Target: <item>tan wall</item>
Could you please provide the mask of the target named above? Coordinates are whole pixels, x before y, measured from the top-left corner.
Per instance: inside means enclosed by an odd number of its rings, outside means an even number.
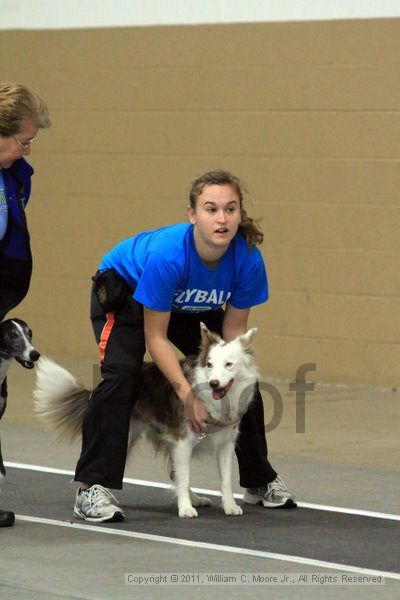
[[[400,116],[400,20],[388,20],[167,27],[58,31],[0,31],[0,70],[3,79],[19,80],[36,88],[48,101],[55,127],[39,136],[30,160],[37,170],[29,214],[36,268],[29,297],[15,313],[30,320],[43,353],[96,358],[96,350],[88,320],[89,279],[104,252],[119,240],[141,230],[184,220],[187,188],[193,178],[207,169],[223,167],[241,176],[251,193],[250,215],[262,216],[266,240],[263,249],[270,277],[271,301],[254,311],[253,322],[259,325],[258,354],[265,375],[292,379],[300,363],[316,362],[318,380],[391,386],[399,383],[400,347],[399,262]]]

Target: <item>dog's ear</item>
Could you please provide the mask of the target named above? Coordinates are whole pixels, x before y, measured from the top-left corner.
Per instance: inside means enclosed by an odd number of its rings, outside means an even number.
[[[256,332],[257,332],[257,328],[251,328],[244,334],[238,337],[243,347],[246,352],[251,352],[252,350],[252,344],[253,338]]]
[[[211,346],[220,342],[221,338],[216,333],[210,332],[204,323],[200,322],[201,336],[201,340],[197,359],[198,363],[202,367],[206,365],[207,356]]]
[[[210,331],[203,322],[200,322],[201,338],[202,342],[207,342],[205,343],[212,344],[217,343],[222,340],[221,339],[219,335],[215,333]]]

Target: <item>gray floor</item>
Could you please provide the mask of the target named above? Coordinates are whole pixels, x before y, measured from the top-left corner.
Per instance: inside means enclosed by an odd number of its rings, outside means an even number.
[[[217,497],[212,497],[213,507],[201,509],[199,519],[187,521],[177,518],[172,498],[165,490],[147,486],[127,484],[118,497],[127,512],[127,523],[105,526],[111,531],[65,526],[71,521],[74,492],[69,476],[9,467],[0,506],[14,510],[19,515],[39,518],[35,523],[18,517],[14,528],[0,530],[0,598],[4,599],[97,598],[202,598],[213,594],[220,598],[262,597],[267,592],[269,598],[399,598],[400,580],[386,578],[384,587],[334,584],[261,586],[257,585],[178,585],[126,586],[124,573],[223,573],[316,574],[340,577],[343,571],[260,556],[245,555],[246,550],[297,556],[379,570],[400,573],[400,548],[399,521],[300,508],[294,511],[272,511],[248,506],[242,518],[226,517],[219,510]],[[282,382],[282,394],[285,399],[285,415],[279,427],[268,436],[273,464],[302,502],[399,514],[400,487],[398,469],[399,393],[383,390],[321,387],[308,403],[305,435],[293,432],[294,405]],[[33,415],[31,398],[32,375],[20,369],[10,388],[10,405],[1,426],[3,453],[7,462],[73,470],[79,451],[79,446],[56,445],[53,436],[42,429]],[[143,442],[128,463],[125,477],[168,483],[162,460],[154,457]],[[193,486],[218,490],[216,466],[206,460],[193,465]],[[65,363],[85,379],[91,366]],[[171,537],[192,541],[188,547],[171,542]],[[217,546],[236,547],[237,551],[216,550]],[[123,537],[134,532],[138,537]],[[202,548],[198,542],[211,544]],[[54,525],[45,520],[54,518]]]
[[[168,538],[177,538],[194,542],[241,548],[247,550],[291,555],[374,570],[396,572],[398,568],[398,544],[400,532],[400,522],[365,516],[304,508],[300,507],[296,510],[266,510],[257,506],[244,505],[244,515],[239,518],[227,518],[220,509],[218,497],[210,497],[213,505],[199,509],[199,519],[178,519],[175,502],[168,491],[144,485],[127,484],[123,494],[117,493],[126,516],[125,523],[107,524],[102,527],[125,532],[135,532]],[[37,472],[26,469],[9,468],[8,475],[11,502],[16,514],[62,521],[71,521],[71,503],[66,491],[70,477],[65,475]]]

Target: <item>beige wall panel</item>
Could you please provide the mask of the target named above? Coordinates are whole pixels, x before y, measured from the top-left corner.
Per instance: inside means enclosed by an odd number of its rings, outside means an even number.
[[[392,64],[398,52],[399,23],[397,19],[358,20],[243,24],[223,25],[148,27],[57,31],[2,31],[4,62],[9,63],[13,58],[17,69],[26,57],[26,49],[21,44],[21,34],[30,52],[44,69],[53,69],[57,72],[64,64],[78,64],[87,65],[95,54],[98,63],[107,69],[123,65],[128,71],[132,66],[179,65],[208,66],[214,64],[252,66],[256,65],[321,64],[328,63],[333,65],[352,64]]]
[[[18,308],[14,309],[11,314],[28,320],[34,332],[35,343],[42,354],[53,355],[96,358],[96,345],[89,320],[90,290],[90,280],[74,278],[50,277],[46,275],[45,277],[35,276],[32,283],[29,295]]]
[[[53,90],[52,101],[65,109],[82,109],[87,106],[89,98],[96,109],[145,110],[224,110],[250,110],[255,111],[276,110],[342,110],[357,109],[372,110],[385,108],[394,110],[400,107],[400,96],[397,66],[356,66],[338,67],[333,70],[331,66],[294,66],[283,69],[279,66],[247,67],[230,67],[152,68],[145,71],[134,68],[130,69],[128,83],[126,68],[113,69],[106,73],[95,63],[91,76],[82,81],[82,70],[77,68],[68,69],[65,75],[70,78],[73,85],[70,94],[60,95],[60,90]],[[349,99],[348,88],[349,76],[352,81],[352,94]]]
[[[86,279],[78,277],[66,279],[57,275],[49,277],[46,273],[46,277],[37,276],[32,284],[29,295],[24,301],[24,310],[29,309],[32,314],[39,317],[44,314],[52,321],[59,315],[63,318],[73,320],[77,313],[80,317],[89,314],[90,278]],[[45,287],[46,293],[42,293]]]
[[[400,86],[396,65],[384,66],[340,66],[324,65],[243,67],[238,66],[197,68],[150,68],[146,70],[126,67],[105,69],[93,52],[91,64],[67,65],[62,74],[68,86],[51,86],[46,94],[50,103],[62,110],[120,111],[167,110],[191,111],[195,110],[210,111],[245,110],[249,111],[314,110],[397,110],[400,105]],[[47,87],[49,71],[43,68],[36,76],[34,83],[39,90]],[[29,69],[30,57],[26,54],[24,67],[18,71],[7,69],[21,79]],[[349,81],[351,81],[351,94],[349,94]]]
[[[307,293],[321,293],[361,295],[384,297],[398,297],[398,291],[400,286],[399,255],[380,252],[368,253],[361,251],[341,251],[312,248],[285,247],[272,245],[268,243],[261,249],[267,265],[272,295],[279,291],[295,291]],[[155,220],[150,226],[148,216],[130,219],[128,214],[124,222],[110,219],[109,214],[104,214],[103,221],[98,216],[98,224],[91,235],[81,235],[72,229],[69,240],[54,229],[49,233],[41,234],[41,216],[35,214],[32,224],[33,238],[32,245],[35,258],[35,273],[68,277],[93,275],[101,256],[121,240],[147,228],[161,226],[166,223]],[[178,215],[176,219],[171,219],[171,223],[185,220]],[[156,199],[148,201],[156,206]],[[113,226],[109,232],[108,226],[112,223]],[[74,241],[77,236],[78,242]]]
[[[252,194],[257,200],[263,198],[291,205],[299,203],[308,204],[348,204],[363,205],[372,204],[399,205],[400,170],[397,159],[390,160],[332,159],[271,159],[261,158],[254,160],[244,158],[240,160],[229,159],[230,163],[236,166],[239,172],[244,174]],[[267,211],[264,222],[269,222]]]
[[[298,337],[307,337],[326,340],[361,341],[396,344],[400,327],[400,298],[367,297],[344,295],[330,295],[275,291],[268,303],[266,311],[267,318],[263,328],[267,333]]]
[[[49,318],[43,314],[30,316],[29,322],[37,333],[35,335],[35,345],[42,353],[53,358],[60,357],[73,357],[73,358],[93,361],[93,365],[97,363],[99,354],[91,326],[89,316],[89,308],[86,306],[84,311],[81,310],[79,314],[79,320],[73,318],[77,316],[78,311],[72,312],[68,315],[63,315],[52,321],[52,325],[49,329]],[[25,311],[25,314],[18,309],[20,318],[26,318],[29,313]]]
[[[184,220],[189,181],[206,170],[223,167],[239,174],[249,190],[248,213],[263,218],[265,241],[263,252],[268,267],[272,300],[252,312],[252,321],[260,327],[256,346],[264,374],[292,380],[299,364],[315,361],[318,371],[313,380],[393,386],[400,381],[399,295],[400,83],[397,64],[400,53],[400,19],[384,20],[128,28],[88,30],[0,32],[0,68],[3,79],[20,80],[37,88],[49,102],[54,126],[35,141],[31,161],[37,170],[29,212],[35,267],[30,295],[15,312],[30,321],[42,353],[96,359],[96,348],[88,319],[90,280],[103,254],[119,241],[141,230]]]
[[[380,344],[362,341],[322,339],[264,334],[261,328],[257,336],[256,353],[259,360],[263,378],[278,378],[293,380],[300,365],[306,363],[316,363],[316,373],[310,372],[307,376],[307,380],[316,381],[327,381],[339,383],[356,381],[378,386],[393,386],[399,383],[396,375],[400,357],[399,344]],[[28,318],[35,331],[35,342],[40,349],[53,356],[72,356],[97,361],[97,347],[92,333],[88,316],[88,286],[85,280],[78,287],[84,302],[73,300],[73,307],[68,311],[61,311],[55,320],[41,311],[37,312],[32,309],[32,300],[26,299],[18,309],[18,317]],[[251,323],[265,329],[265,316],[256,311]],[[55,300],[66,303],[57,293]],[[42,300],[43,288],[36,293]],[[63,284],[54,280],[54,284],[60,288]]]
[[[302,205],[290,206],[286,204],[280,205],[268,205],[263,213],[267,215],[270,226],[266,237],[268,244],[274,245],[278,244],[290,247],[306,247],[333,248],[350,250],[379,251],[399,251],[400,207],[376,206],[318,206]]]
[[[143,202],[139,200],[118,198],[113,200],[105,196],[96,197],[84,196],[58,196],[57,201],[50,206],[35,195],[30,212],[32,247],[35,260],[35,272],[45,273],[50,276],[59,275],[65,277],[85,276],[94,274],[102,255],[123,239],[149,228],[165,225],[165,219],[157,215],[149,224],[149,217]],[[147,202],[161,215],[166,205],[172,203],[172,199],[148,198]],[[58,219],[59,203],[64,206],[62,220],[43,231],[43,222],[55,223]],[[184,221],[184,202],[182,201],[181,211],[176,211],[176,219],[171,219],[171,223],[179,220]],[[113,206],[113,202],[118,204],[117,214]]]
[[[316,363],[316,373],[310,372],[305,378],[309,381],[327,381],[339,383],[360,382],[377,386],[390,387],[398,385],[398,367],[400,359],[400,349],[399,344],[380,344],[343,340],[330,340],[288,337],[284,336],[266,336],[262,334],[258,337],[256,345],[256,355],[261,358],[262,374],[264,378],[276,378],[294,381],[298,367],[306,363]]]
[[[212,147],[214,154],[226,154],[228,150],[231,156],[291,158],[307,157],[312,158],[394,158],[400,154],[400,114],[349,113],[285,113],[223,112],[152,112],[117,112],[98,110],[91,112],[83,111],[55,112],[53,119],[63,133],[54,141],[49,136],[41,141],[41,150],[51,152],[85,153],[104,154],[106,140],[108,153],[139,154],[184,154],[205,155]]]
[[[399,253],[373,252],[361,250],[309,248],[288,247],[281,245],[268,243],[264,248],[263,253],[267,263],[271,287],[275,291],[283,291],[296,290],[310,293],[353,294],[384,297],[398,297],[400,285]]]
[[[180,155],[117,155],[84,153],[80,154],[57,153],[49,154],[41,151],[44,136],[52,136],[57,133],[54,129],[44,133],[37,143],[37,149],[29,159],[37,170],[34,181],[37,195],[49,195],[54,203],[60,192],[75,195],[111,195],[114,201],[119,198],[126,201],[127,196],[138,198],[147,204],[147,198],[165,194],[185,201],[190,183],[194,177],[209,169],[224,167],[240,175],[250,192],[250,198],[257,214],[264,200],[293,205],[298,203],[311,204],[399,205],[400,171],[397,160],[359,160],[279,159],[259,157],[233,157],[229,154],[217,155],[211,150],[206,156]],[[264,228],[271,222],[267,210],[263,210]],[[173,203],[168,209],[168,214],[177,207]]]

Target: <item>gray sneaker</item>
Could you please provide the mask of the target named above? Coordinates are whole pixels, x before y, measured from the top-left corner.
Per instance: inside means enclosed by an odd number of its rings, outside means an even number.
[[[117,506],[117,502],[115,498],[109,490],[100,485],[96,484],[86,490],[78,489],[74,509],[74,516],[78,517],[84,520],[92,522],[111,522],[122,521],[124,518],[124,514],[121,509]]]
[[[265,486],[257,488],[247,488],[244,497],[244,502],[248,504],[257,505],[262,505],[268,508],[292,508],[297,507],[296,498],[287,489],[283,481],[277,475],[276,479]]]

